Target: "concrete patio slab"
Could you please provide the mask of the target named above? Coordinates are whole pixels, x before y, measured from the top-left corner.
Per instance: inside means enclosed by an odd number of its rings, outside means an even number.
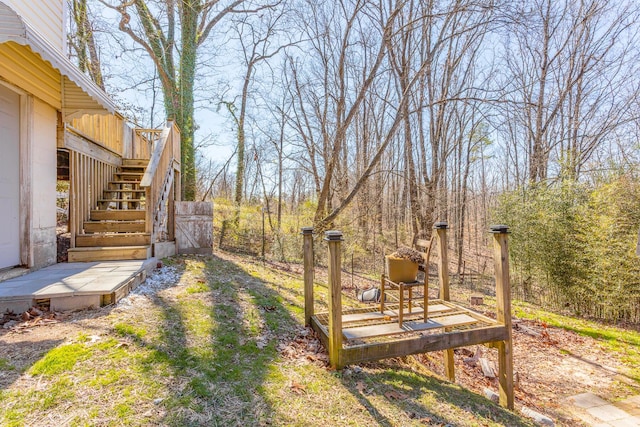
[[[607,405],[596,406],[591,408],[587,408],[586,411],[592,416],[602,421],[609,422],[617,420],[621,420],[629,417],[629,414],[625,411],[618,408],[611,404],[605,404]]]
[[[635,411],[640,409],[640,396],[634,396],[620,402],[612,404],[592,393],[584,393],[568,398],[568,402],[574,405],[578,411],[575,413],[588,425],[595,427],[640,427],[640,418]]]
[[[610,421],[609,424],[614,427],[636,427],[640,426],[640,417],[628,417],[618,420]]]
[[[114,302],[117,293],[119,298],[145,279],[148,273],[156,267],[157,261],[154,257],[146,260],[118,261],[82,263],[62,263],[54,265],[0,282],[0,314],[8,310],[18,313],[27,309],[38,301],[47,300],[58,309],[78,309],[104,301]]]
[[[585,409],[594,407],[601,406],[608,404],[609,403],[596,395],[592,393],[585,393],[577,395],[571,397],[570,400],[574,402],[575,406]]]

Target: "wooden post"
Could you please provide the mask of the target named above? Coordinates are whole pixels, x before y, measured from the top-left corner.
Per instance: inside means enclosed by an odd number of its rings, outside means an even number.
[[[439,281],[439,290],[440,288],[439,298],[445,301],[450,301],[449,286],[448,257],[447,231],[448,227],[447,222],[438,222],[433,226],[437,233],[439,254],[439,263],[438,267]]]
[[[399,326],[401,329],[403,325],[404,315],[403,317],[404,311],[404,294],[405,290],[404,286],[404,282],[400,282],[398,283],[399,291],[399,299],[398,320]]]
[[[380,294],[380,312],[384,314],[385,308],[385,283],[386,279],[384,274],[381,275]]]
[[[304,227],[300,230],[303,237],[303,254],[304,276],[304,290],[305,312],[305,326],[311,326],[311,318],[314,314],[314,290],[313,286],[314,278],[314,258],[313,235],[314,227]]]
[[[342,369],[341,353],[342,347],[342,316],[341,293],[341,243],[343,239],[341,231],[327,231],[325,234],[325,239],[328,243],[328,256],[329,266],[328,271],[329,281],[328,285],[329,291],[329,350],[329,358],[330,364],[334,369]]]
[[[447,222],[442,221],[434,224],[434,228],[437,232],[439,255],[438,273],[439,277],[439,294],[441,300],[450,301],[449,284],[448,257],[447,231],[448,227]],[[448,349],[444,351],[444,367],[445,373],[450,382],[455,382],[455,375],[454,354],[453,349]],[[444,331],[448,331],[446,327]]]
[[[511,296],[509,270],[508,235],[508,227],[505,225],[494,225],[490,227],[494,237],[494,264],[496,284],[497,321],[505,326],[508,336],[506,340],[498,342],[499,366],[499,371],[498,375],[499,383],[499,401],[502,406],[510,410],[514,410],[513,371],[512,334],[511,303]]]

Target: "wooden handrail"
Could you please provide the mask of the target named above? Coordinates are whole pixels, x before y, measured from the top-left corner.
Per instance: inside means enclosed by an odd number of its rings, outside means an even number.
[[[165,127],[161,132],[158,140],[151,154],[151,156],[140,185],[142,187],[151,187],[153,180],[163,155],[164,149],[166,145],[167,140],[170,134],[170,127]]]
[[[165,127],[161,130],[153,129],[137,129],[136,134],[140,136],[146,133],[153,142],[153,147],[147,167],[140,183],[140,187],[145,190],[146,210],[146,230],[151,236],[151,241],[155,242],[172,238],[171,221],[169,213],[172,209],[172,205],[174,198],[174,184],[180,172],[180,135],[172,121],[168,121]],[[156,134],[158,139],[153,140]],[[177,194],[179,200],[179,190]]]

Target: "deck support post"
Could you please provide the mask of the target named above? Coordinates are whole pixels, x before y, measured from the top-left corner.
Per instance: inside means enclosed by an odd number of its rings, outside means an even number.
[[[344,366],[341,357],[341,353],[343,340],[342,331],[341,274],[341,243],[343,239],[342,231],[327,231],[325,234],[325,239],[328,243],[328,274],[329,302],[328,306],[329,310],[329,335],[328,339],[329,345],[329,357],[330,365],[336,369],[340,369]]]
[[[436,231],[438,240],[439,258],[438,270],[439,280],[439,297],[444,301],[450,301],[449,284],[448,255],[447,233],[448,225],[444,220],[433,225]],[[453,349],[444,350],[444,366],[445,374],[449,381],[455,382],[455,375],[454,354]],[[426,273],[428,276],[428,269]]]
[[[305,326],[311,326],[311,318],[314,314],[314,290],[313,286],[314,278],[314,258],[313,235],[314,227],[304,227],[300,230],[303,237],[303,255],[304,277]]]
[[[496,284],[497,321],[505,326],[507,333],[508,339],[497,342],[499,362],[499,371],[498,375],[499,383],[499,401],[502,406],[510,410],[514,410],[513,371],[512,334],[511,303],[511,295],[509,271],[508,228],[506,225],[494,225],[490,227],[494,238],[494,265]]]

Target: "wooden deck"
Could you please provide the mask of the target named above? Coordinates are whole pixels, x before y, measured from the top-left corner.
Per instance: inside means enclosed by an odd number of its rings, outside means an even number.
[[[381,303],[373,307],[358,309],[342,309],[341,252],[342,233],[338,231],[325,231],[325,240],[328,244],[328,312],[315,314],[314,302],[313,227],[303,227],[305,322],[316,331],[328,352],[331,366],[340,369],[350,364],[443,350],[445,374],[450,381],[455,381],[454,348],[482,344],[494,346],[498,349],[498,368],[499,400],[501,405],[509,409],[514,409],[512,344],[511,327],[511,303],[507,241],[508,227],[501,225],[490,228],[494,238],[494,263],[496,283],[496,320],[450,302],[446,231],[448,226],[445,222],[435,223],[435,240],[438,246],[438,283],[440,300],[428,300],[428,274],[424,283],[415,282],[415,286],[423,287],[422,294],[412,299],[411,290],[414,284],[397,283],[391,282],[384,273],[381,278]],[[387,298],[394,289],[399,291],[399,299]],[[404,299],[404,290],[410,291],[408,300]],[[427,266],[429,261],[428,255],[425,261]]]
[[[398,324],[398,306],[390,305],[383,314],[376,308],[354,309],[342,311],[343,361],[345,365],[386,358],[446,349],[453,343],[464,343],[460,345],[471,345],[494,341],[501,341],[509,338],[505,327],[492,319],[453,303],[440,300],[431,300],[428,309],[428,321],[424,322],[423,315],[424,311],[422,306],[416,305],[409,314],[405,309],[402,327]],[[329,313],[319,313],[312,316],[311,325],[318,333],[325,346],[328,346],[329,334]]]

